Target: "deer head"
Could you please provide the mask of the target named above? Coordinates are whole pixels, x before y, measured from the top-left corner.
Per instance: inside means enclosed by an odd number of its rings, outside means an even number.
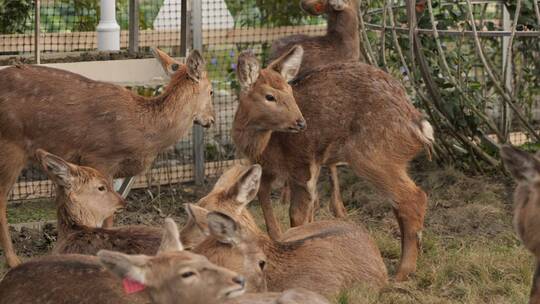
[[[244,223],[253,231],[259,231],[254,220],[249,213],[244,212],[246,206],[256,197],[259,187],[262,173],[262,169],[260,165],[245,166],[246,165],[236,165],[225,172],[219,179],[210,193],[198,201],[196,205],[186,205],[186,211],[188,215],[188,219],[181,232],[182,241],[186,246],[193,247],[203,241],[210,233],[207,218],[209,211],[217,211],[238,217]]]
[[[178,228],[172,219],[166,219],[165,224],[163,242],[157,255],[153,257],[142,255],[127,255],[122,253],[102,250],[97,254],[101,263],[109,270],[126,282],[147,288],[153,303],[166,304],[180,303],[185,304],[198,304],[202,303],[211,304],[221,303],[225,300],[242,294],[245,289],[245,279],[234,272],[215,265],[210,262],[203,256],[184,250],[178,236]]]
[[[167,75],[171,77],[171,83],[174,83],[177,77],[185,75],[198,85],[198,90],[193,91],[197,94],[196,109],[194,112],[193,122],[207,128],[211,126],[215,120],[215,115],[212,102],[213,91],[212,86],[207,74],[205,61],[200,52],[196,50],[193,50],[186,59],[186,64],[182,64],[169,56],[164,52],[154,47],[152,50],[155,57],[161,65]],[[182,73],[179,71],[184,71],[187,73]]]
[[[263,292],[267,290],[265,273],[267,262],[266,256],[261,248],[255,235],[248,230],[241,227],[233,217],[221,212],[211,212],[200,207],[196,207],[204,210],[207,215],[204,221],[208,228],[208,232],[209,236],[194,248],[193,252],[204,255],[212,262],[241,274],[247,279],[248,292]],[[195,222],[202,219],[196,218]]]
[[[121,196],[114,190],[111,181],[95,169],[89,167],[79,166],[68,162],[57,156],[40,149],[35,152],[35,157],[43,169],[49,177],[57,186],[57,196],[58,208],[67,211],[66,215],[71,221],[83,226],[94,227],[101,227],[105,219],[111,216],[119,209],[124,207],[125,203]]]
[[[241,89],[239,108],[237,115],[243,115],[246,127],[262,131],[298,132],[306,128],[306,123],[295,100],[292,89],[288,82],[295,78],[302,62],[303,50],[302,46],[295,46],[285,54],[273,62],[266,69],[261,69],[258,59],[249,51],[245,51],[238,57],[237,74]]]
[[[356,0],[301,0],[300,5],[302,9],[307,13],[311,15],[316,16],[328,13],[332,10],[335,11],[342,11],[349,6],[357,7],[357,3]]]

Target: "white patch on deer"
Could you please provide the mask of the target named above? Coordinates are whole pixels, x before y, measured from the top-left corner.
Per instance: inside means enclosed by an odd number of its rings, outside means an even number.
[[[435,140],[434,135],[434,131],[432,126],[431,125],[427,120],[424,120],[421,122],[422,132],[424,135],[429,141],[434,142]]]
[[[314,206],[314,204],[317,199],[317,183],[320,171],[320,167],[317,163],[313,162],[310,165],[310,178],[307,183],[307,186],[310,197],[311,206]]]

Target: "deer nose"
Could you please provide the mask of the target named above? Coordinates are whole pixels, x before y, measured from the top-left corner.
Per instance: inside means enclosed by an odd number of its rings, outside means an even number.
[[[234,283],[238,284],[243,287],[245,287],[245,278],[242,276],[237,276],[232,279]]]
[[[301,130],[302,130],[306,128],[306,123],[304,119],[300,119],[296,120],[297,127]]]

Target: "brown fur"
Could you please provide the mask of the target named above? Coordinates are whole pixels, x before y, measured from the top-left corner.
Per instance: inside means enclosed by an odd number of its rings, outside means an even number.
[[[332,58],[332,62],[361,61],[365,61],[360,51],[360,44],[358,26],[358,5],[357,0],[302,0],[300,3],[303,10],[312,15],[328,14],[327,32],[325,36],[313,37],[305,35],[298,35],[288,36],[273,42],[270,56],[271,60],[280,56],[294,45],[299,44],[303,46],[305,52],[299,73],[300,75],[318,67],[327,64],[327,58]],[[345,217],[347,213],[342,200],[337,169],[337,164],[331,162],[328,166],[330,170],[330,177],[332,189],[332,194],[329,206],[333,214],[337,217]],[[290,188],[286,182],[283,190],[281,203],[290,203]],[[318,207],[318,201],[315,206]]]
[[[270,54],[270,60],[272,61],[281,56],[296,45],[300,45],[304,48],[305,52],[304,58],[299,73],[300,74],[327,63],[331,57],[333,62],[346,61],[363,61],[363,57],[360,51],[360,43],[358,27],[358,5],[357,0],[301,0],[301,7],[309,14],[314,15],[327,14],[327,33],[322,36],[295,35],[284,37],[273,42]],[[317,12],[313,7],[319,6],[323,9]],[[338,6],[341,10],[335,10]]]
[[[540,304],[540,201],[540,157],[533,155],[510,146],[503,146],[501,149],[501,155],[506,168],[512,175],[517,182],[517,186],[514,193],[514,223],[516,232],[526,248],[534,255],[536,262],[536,270],[533,277],[530,300],[530,304]]]
[[[285,291],[281,293],[270,293],[248,294],[227,301],[223,304],[329,304],[330,302],[323,297],[311,291],[300,288]]]
[[[272,182],[278,178],[288,180],[291,188],[291,202],[290,215],[292,228],[312,221],[314,206],[317,196],[316,182],[322,164],[345,161],[350,164],[357,174],[373,183],[377,189],[391,197],[402,235],[402,258],[397,275],[397,280],[405,280],[411,272],[415,272],[417,255],[427,202],[427,196],[410,178],[407,172],[408,162],[422,150],[430,147],[433,140],[432,128],[419,111],[412,106],[402,85],[395,79],[383,71],[367,64],[350,62],[327,65],[303,75],[292,82],[294,97],[307,123],[307,131],[296,134],[278,128],[274,129],[266,119],[271,117],[272,121],[279,121],[280,125],[294,123],[286,116],[297,113],[295,108],[279,119],[268,104],[257,110],[258,119],[250,119],[257,101],[252,96],[262,89],[263,80],[259,79],[242,93],[233,125],[233,138],[238,148],[253,162],[260,163],[264,169],[259,195],[269,233],[275,240],[280,237],[280,228],[272,210],[270,195]]]
[[[378,248],[365,228],[349,223],[337,221],[327,221],[314,223],[294,228],[284,234],[285,238],[280,241],[275,241],[259,230],[250,213],[246,208],[247,203],[226,195],[230,190],[251,182],[251,193],[255,193],[249,199],[253,199],[258,188],[261,175],[260,166],[256,165],[249,167],[238,165],[227,172],[222,176],[210,194],[197,203],[197,208],[205,209],[207,215],[217,211],[224,217],[229,216],[230,227],[237,227],[228,239],[239,244],[245,242],[255,244],[263,250],[267,260],[266,273],[269,291],[281,291],[294,287],[301,287],[316,291],[326,295],[331,295],[350,287],[359,282],[370,284],[377,288],[387,284],[387,272]],[[237,263],[242,256],[223,245],[219,251],[212,251],[211,247],[218,244],[202,242],[198,247],[199,251],[220,265],[228,268]],[[187,235],[194,237],[195,233],[186,226],[181,232],[182,236]],[[190,218],[191,222],[206,221],[202,218]],[[192,225],[190,229],[195,230],[202,226]],[[199,240],[203,237],[203,232],[197,231],[201,236]],[[198,216],[203,216],[204,212],[198,212]]]
[[[78,255],[49,256],[33,260],[12,269],[0,283],[0,303],[12,304],[35,303],[39,304],[50,303],[118,303],[195,304],[218,304],[229,298],[242,293],[244,289],[244,279],[233,272],[214,265],[202,256],[182,250],[179,240],[175,242],[163,243],[157,256],[153,257],[142,255],[126,255],[121,253],[103,250],[98,253],[98,257]],[[130,295],[125,295],[120,278],[127,278],[145,285],[146,290]],[[166,222],[166,230],[178,236],[177,227],[169,218]]]
[[[94,81],[72,73],[51,68],[35,66],[16,66],[0,71],[0,222],[0,240],[9,265],[13,266],[19,263],[9,237],[6,214],[7,194],[21,171],[33,157],[34,151],[39,147],[62,157],[70,162],[93,167],[109,178],[138,175],[148,168],[159,151],[173,144],[187,132],[194,121],[208,126],[215,120],[211,100],[211,85],[204,70],[204,61],[196,51],[187,60],[172,76],[170,83],[160,96],[149,98],[139,96],[120,86]],[[193,78],[195,72],[201,79]],[[173,63],[172,59],[167,57],[168,62]],[[165,57],[164,53],[157,54]]]
[[[155,255],[160,247],[160,243],[164,242],[162,229],[142,226],[129,226],[114,228],[102,228],[96,227],[105,219],[112,215],[116,209],[110,206],[122,207],[115,201],[120,198],[114,191],[109,189],[112,195],[101,195],[97,193],[86,195],[95,185],[105,185],[110,189],[112,189],[110,183],[98,172],[92,168],[79,166],[69,163],[58,157],[39,149],[35,156],[40,162],[44,170],[57,185],[58,226],[59,232],[58,240],[53,252],[59,254],[74,253],[95,255],[101,249],[113,250],[129,254],[136,254]],[[235,261],[239,263],[229,265],[231,269],[241,271],[245,276],[248,284],[247,290],[254,292],[266,292],[266,280],[259,263],[265,262],[264,253],[249,240],[240,244],[226,245],[227,249],[235,252],[240,258]],[[212,255],[221,250],[222,245],[213,235],[209,235],[200,247],[207,248],[206,244],[210,243]],[[193,252],[206,255],[206,251],[195,246]],[[188,214],[198,210],[188,208]],[[212,262],[220,264],[220,260],[212,260]]]

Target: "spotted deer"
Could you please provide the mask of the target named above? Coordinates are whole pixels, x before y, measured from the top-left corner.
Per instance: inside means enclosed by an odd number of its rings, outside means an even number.
[[[271,206],[271,185],[275,179],[287,180],[291,191],[290,222],[293,228],[313,221],[314,203],[317,199],[317,182],[321,166],[327,163],[348,162],[357,175],[371,182],[378,190],[387,195],[393,200],[393,208],[401,231],[402,255],[396,278],[405,281],[409,274],[415,271],[428,196],[410,178],[407,171],[408,163],[424,149],[430,152],[434,141],[433,129],[430,124],[412,104],[400,82],[382,70],[366,64],[349,62],[325,65],[295,78],[302,58],[302,48],[297,46],[262,70],[258,61],[251,52],[244,52],[239,56],[237,73],[241,88],[239,103],[233,124],[232,135],[238,150],[253,162],[262,164],[263,172],[259,196],[269,234],[274,239],[280,239],[281,230]]]
[[[361,42],[359,38],[358,7],[357,0],[304,0],[300,1],[301,8],[308,14],[316,16],[326,14],[327,16],[327,27],[326,34],[322,36],[294,35],[284,37],[273,42],[270,54],[270,61],[278,57],[295,45],[301,45],[304,49],[304,54],[301,66],[298,73],[300,75],[311,69],[327,64],[326,58],[332,58],[333,62],[346,61],[365,61],[360,49]],[[330,205],[330,209],[336,217],[345,217],[347,212],[344,206],[340,190],[339,183],[337,164],[331,163],[326,165],[329,167],[332,190]],[[290,202],[290,189],[286,183],[282,193],[282,203]]]
[[[10,270],[0,283],[0,303],[12,304],[35,303],[39,304],[50,303],[103,303],[126,304],[130,303],[181,304],[220,304],[229,299],[243,294],[245,289],[245,281],[243,277],[234,272],[210,263],[205,257],[184,250],[178,236],[178,229],[172,219],[165,219],[163,239],[157,256],[131,255],[112,251],[100,250],[96,256],[74,255],[55,255],[34,259]]]
[[[328,297],[360,283],[364,283],[378,289],[387,283],[387,271],[378,248],[366,229],[361,226],[341,221],[323,221],[309,224],[291,229],[284,234],[283,240],[277,241],[273,240],[259,229],[247,208],[248,203],[255,198],[263,172],[259,165],[238,165],[226,172],[218,181],[212,191],[195,205],[189,205],[189,221],[180,232],[182,239],[190,240],[192,244],[198,243],[198,250],[204,250],[207,257],[219,265],[240,272],[237,261],[243,259],[242,254],[231,250],[233,244],[251,243],[256,245],[264,252],[265,272],[269,291],[278,292],[293,288],[304,288],[316,291]],[[211,231],[218,236],[219,242],[210,243],[204,238]],[[209,248],[220,248],[214,251]]]
[[[122,252],[128,254],[139,254],[154,255],[158,252],[162,239],[162,229],[145,226],[124,226],[112,228],[102,228],[102,223],[116,211],[123,206],[123,200],[112,188],[110,181],[95,169],[69,163],[59,157],[38,149],[36,153],[36,158],[50,178],[57,186],[56,202],[58,213],[58,240],[53,250],[53,254],[87,254],[94,255],[100,250],[104,249]],[[230,264],[228,268],[241,272],[246,278],[247,286],[246,291],[253,292],[266,292],[266,280],[264,272],[265,262],[264,253],[247,239],[229,246],[227,250],[233,250],[237,255],[236,264]],[[209,246],[205,244],[214,244],[218,238],[217,231],[211,230],[206,241],[193,248],[193,252],[208,255],[207,249],[213,252],[220,250],[220,246]],[[212,261],[219,264],[220,260]]]
[[[500,150],[503,161],[506,168],[511,174],[517,183],[517,186],[514,193],[514,225],[518,236],[521,240],[526,248],[534,255],[536,262],[536,269],[533,278],[529,304],[540,304],[540,202],[539,187],[540,175],[540,157],[538,153],[535,155],[522,151],[509,145],[504,145]]]
[[[46,150],[74,163],[92,167],[103,173],[107,178],[133,176],[140,174],[149,167],[158,152],[170,146],[187,133],[193,122],[209,127],[214,121],[214,113],[211,100],[212,88],[206,72],[203,58],[199,52],[193,50],[184,66],[157,49],[154,53],[168,73],[172,74],[170,82],[161,95],[150,98],[140,96],[125,88],[116,85],[94,81],[76,74],[52,68],[37,66],[16,66],[0,70],[0,240],[8,265],[15,266],[20,262],[12,246],[6,214],[8,193],[21,171],[29,161],[34,161],[34,151],[39,148]],[[111,226],[110,218],[106,223]]]

